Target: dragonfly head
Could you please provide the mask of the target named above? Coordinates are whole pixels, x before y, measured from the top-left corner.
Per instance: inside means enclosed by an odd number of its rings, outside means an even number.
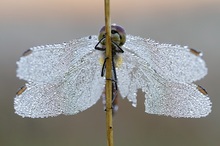
[[[120,46],[124,45],[124,44],[126,40],[126,35],[125,31],[121,26],[114,24],[112,24],[111,27],[111,40],[115,42],[116,44]],[[99,42],[103,37],[105,37],[106,34],[105,27],[104,25],[100,30],[98,38]],[[101,44],[104,45],[105,45],[105,41],[102,41]]]

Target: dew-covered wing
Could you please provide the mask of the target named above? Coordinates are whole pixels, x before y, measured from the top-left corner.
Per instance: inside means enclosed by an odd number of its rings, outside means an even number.
[[[139,37],[128,35],[127,40],[124,46],[125,48],[144,60],[162,77],[168,80],[172,81],[190,83],[194,81],[198,80],[205,76],[207,73],[207,69],[204,61],[201,57],[202,53],[196,51],[196,50],[188,48],[189,47],[182,47],[178,45],[162,44],[157,43],[152,40],[148,39],[144,39]]]
[[[118,78],[118,84],[120,92],[123,97],[127,97],[129,101],[131,101],[133,106],[136,106],[137,102],[136,95],[137,89],[142,89],[143,92],[145,92],[145,98],[146,98],[145,102],[146,112],[152,114],[164,115],[168,116],[177,117],[189,117],[194,118],[203,117],[207,115],[211,112],[211,102],[206,92],[201,87],[191,83],[180,83],[168,80],[162,77],[152,68],[148,62],[135,54],[129,51],[131,50],[124,49],[125,52],[122,54],[123,62],[121,66],[117,68]]]
[[[56,116],[60,114],[62,114],[62,110],[64,106],[65,102],[64,97],[62,97],[60,89],[60,84],[34,84],[35,83],[29,84],[27,83],[24,87],[20,88],[24,90],[18,92],[16,96],[14,101],[14,105],[15,113],[23,117],[40,118],[52,116]]]
[[[14,103],[15,112],[20,115],[24,117],[28,117],[35,118],[41,117],[56,116],[60,114],[72,115],[85,110],[95,104],[100,97],[104,88],[105,79],[100,76],[101,66],[98,60],[99,51],[95,50],[90,39],[96,38],[96,36],[93,36],[89,39],[86,38],[79,40],[75,40],[73,44],[72,42],[69,44],[65,44],[74,48],[74,44],[75,43],[79,50],[75,50],[74,54],[74,58],[69,62],[68,67],[62,74],[56,74],[61,77],[59,77],[59,81],[56,81],[52,78],[49,80],[41,74],[46,72],[41,72],[40,70],[36,69],[41,77],[46,79],[45,80],[41,79],[41,81],[35,81],[35,76],[38,80],[38,74],[28,74],[28,78],[24,79],[30,79],[26,86],[20,89],[17,93]],[[56,68],[57,63],[40,66],[46,70],[48,66],[52,68]],[[87,43],[85,42],[84,43],[89,45],[84,47],[83,48],[80,41],[87,41]],[[87,51],[88,47],[91,50]],[[61,53],[60,56],[65,55]],[[54,63],[53,61],[48,63]],[[21,67],[25,69],[24,66]]]
[[[17,63],[18,67],[17,72],[17,76],[21,79],[23,79],[30,82],[33,82],[41,84],[42,83],[61,82],[64,75],[68,70],[73,63],[76,62],[83,56],[91,51],[94,51],[94,46],[96,45],[97,41],[97,37],[95,36],[91,36],[89,37],[85,37],[80,39],[76,39],[67,43],[50,45],[34,47],[30,49],[23,53],[23,55]]]
[[[162,81],[164,80],[156,80],[152,79],[154,86],[150,86],[149,85],[147,94],[145,94],[145,109],[146,113],[163,115],[175,117],[197,118],[198,118],[207,116],[211,111],[211,102],[205,90],[203,89],[199,86],[194,84],[181,83]]]

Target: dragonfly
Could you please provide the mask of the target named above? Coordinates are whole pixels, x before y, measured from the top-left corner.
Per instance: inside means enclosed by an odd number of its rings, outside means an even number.
[[[120,25],[112,24],[111,27],[112,63],[112,79],[113,89],[112,106],[114,111],[118,110],[117,102],[119,94],[123,99],[127,98],[135,108],[137,105],[137,92],[140,88],[145,94],[145,112],[151,114],[170,116],[176,118],[180,117],[187,118],[198,118],[207,116],[211,111],[212,104],[206,90],[200,86],[195,84],[194,82],[204,77],[207,73],[207,68],[205,62],[202,58],[202,53],[187,46],[174,45],[170,44],[161,44],[153,40],[130,35],[126,35],[125,30]],[[26,81],[25,85],[17,91],[14,101],[15,113],[23,117],[37,118],[52,117],[62,114],[67,115],[73,115],[83,111],[91,107],[102,97],[105,105],[105,84],[106,78],[104,77],[107,57],[105,55],[106,44],[105,39],[105,26],[103,26],[98,35],[93,35],[73,40],[66,43],[33,47],[24,52],[17,64],[17,77]]]

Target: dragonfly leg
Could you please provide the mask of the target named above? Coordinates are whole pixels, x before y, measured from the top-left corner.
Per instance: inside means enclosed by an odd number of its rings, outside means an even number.
[[[104,51],[106,50],[106,48],[102,46],[103,47],[99,47],[100,43],[104,40],[105,40],[105,36],[103,36],[103,38],[99,40],[99,41],[95,46],[96,51],[97,50]]]
[[[113,76],[112,81],[113,79],[114,83],[112,83],[112,107],[113,111],[112,112],[114,116],[115,113],[118,109],[118,98],[117,94],[118,96],[118,92],[117,77],[115,65],[114,59],[112,57],[112,66]]]
[[[112,66],[113,74],[113,78],[111,79],[107,79],[105,80],[110,80],[115,82],[116,91],[118,89],[117,82],[116,68],[115,67],[114,59],[112,57]],[[107,61],[108,57],[106,57],[103,64],[101,74],[102,78],[104,75],[106,64],[106,59]]]
[[[116,91],[118,89],[117,82],[116,68],[115,67],[114,59],[112,57],[112,66],[113,74],[113,78],[111,79],[107,79],[105,80],[110,80],[115,82]],[[108,57],[106,57],[103,64],[101,74],[102,78],[104,75],[106,64],[106,59],[107,61]]]
[[[111,41],[113,45],[114,44],[116,47],[117,48],[120,50],[115,50],[115,51],[120,53],[124,53],[124,51],[118,44],[113,41]]]
[[[114,78],[113,79],[115,83],[115,89],[118,90],[117,81],[117,77],[115,65],[114,58],[112,58],[112,64],[113,76]]]
[[[106,57],[103,64],[101,72],[101,77],[105,76],[104,75],[106,64],[106,59],[107,61],[108,57]]]

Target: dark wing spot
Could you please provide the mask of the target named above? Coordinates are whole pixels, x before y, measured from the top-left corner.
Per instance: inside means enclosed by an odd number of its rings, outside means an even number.
[[[198,85],[197,84],[197,88],[202,94],[207,95],[208,94],[206,90],[202,87]]]
[[[194,49],[190,48],[190,52],[195,55],[198,56],[202,56],[202,53]]]
[[[25,85],[21,87],[16,93],[17,96],[18,94],[18,96],[22,94],[27,88]]]
[[[22,55],[23,56],[27,56],[31,54],[32,52],[33,51],[29,49],[25,51]]]

